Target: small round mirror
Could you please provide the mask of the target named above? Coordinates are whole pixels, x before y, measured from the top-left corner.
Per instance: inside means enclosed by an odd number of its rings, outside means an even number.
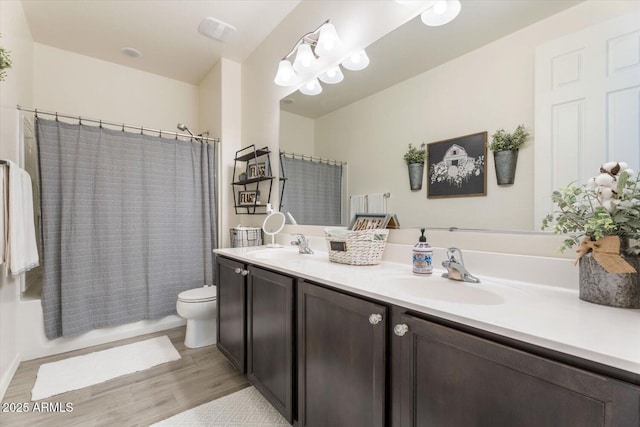
[[[283,213],[279,212],[273,212],[265,217],[262,227],[264,233],[271,236],[271,243],[266,246],[269,247],[282,247],[281,245],[275,244],[275,235],[280,232],[283,228],[285,223],[285,217]]]

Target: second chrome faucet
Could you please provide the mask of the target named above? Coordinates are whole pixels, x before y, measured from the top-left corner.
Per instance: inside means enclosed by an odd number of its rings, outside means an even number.
[[[469,273],[464,265],[461,251],[458,248],[452,247],[447,250],[447,259],[441,263],[447,269],[447,273],[443,273],[442,277],[454,280],[476,283],[480,283],[479,279]]]
[[[296,240],[292,241],[290,245],[298,246],[299,252],[301,254],[314,254],[313,250],[309,247],[309,243],[306,238],[303,234],[295,234]]]

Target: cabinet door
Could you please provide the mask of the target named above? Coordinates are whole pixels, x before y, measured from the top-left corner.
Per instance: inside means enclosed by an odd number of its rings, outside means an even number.
[[[249,380],[262,394],[283,416],[288,422],[293,423],[293,293],[294,279],[251,266],[248,278],[248,314],[247,331],[248,335],[247,374]]]
[[[322,426],[331,427],[382,427],[385,423],[385,375],[387,307],[303,282],[298,287],[298,415],[299,426],[308,427]]]
[[[394,395],[393,415],[394,426],[431,426],[464,427],[481,426],[504,427],[543,427],[636,426],[640,425],[640,389],[626,384],[505,346],[399,312],[394,314],[393,324],[407,327],[398,331],[402,336],[394,336],[392,344]],[[396,389],[396,379],[401,382]]]
[[[218,340],[217,347],[234,366],[244,374],[246,370],[245,359],[246,345],[246,281],[244,272],[248,270],[244,264],[217,256],[217,332]]]

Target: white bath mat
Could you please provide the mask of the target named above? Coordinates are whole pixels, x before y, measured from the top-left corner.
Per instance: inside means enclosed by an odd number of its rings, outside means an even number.
[[[124,375],[147,369],[157,365],[180,359],[179,354],[167,336],[162,336],[143,341],[104,350],[55,362],[43,364],[39,368],[36,381],[32,390],[32,402],[52,396],[103,382]]]
[[[277,427],[290,425],[253,386],[191,409],[152,425],[152,427],[182,427],[186,426],[231,427]]]

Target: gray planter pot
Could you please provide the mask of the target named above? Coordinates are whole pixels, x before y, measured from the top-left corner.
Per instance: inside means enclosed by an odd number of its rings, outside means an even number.
[[[408,164],[408,170],[411,190],[419,190],[422,188],[422,184],[424,167],[424,163],[414,163],[412,164]]]
[[[624,308],[640,308],[640,273],[640,257],[636,256],[630,256],[625,254],[621,255],[624,259],[636,269],[637,273],[609,273],[593,258],[590,252],[580,258],[579,265],[579,297],[583,300],[594,303],[608,306]]]
[[[497,182],[498,185],[512,185],[514,182],[518,154],[518,150],[512,150],[510,151],[505,151],[493,152],[494,156],[494,160]]]

